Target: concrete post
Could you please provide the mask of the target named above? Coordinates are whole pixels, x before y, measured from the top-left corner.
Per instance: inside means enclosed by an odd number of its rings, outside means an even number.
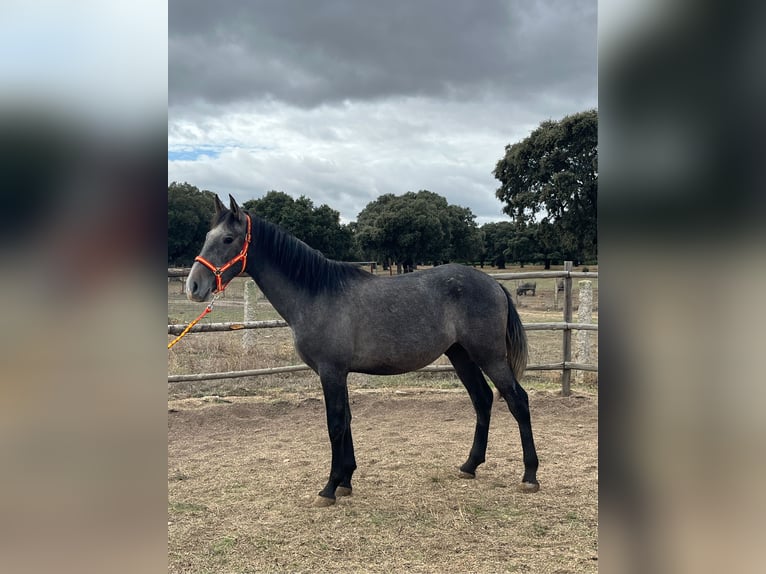
[[[578,322],[590,324],[592,320],[593,297],[592,284],[591,280],[582,280],[578,282],[579,288]],[[589,364],[591,361],[591,352],[590,331],[582,330],[576,332],[575,353],[575,361],[579,363]],[[575,371],[575,382],[582,383],[589,379],[587,371]]]

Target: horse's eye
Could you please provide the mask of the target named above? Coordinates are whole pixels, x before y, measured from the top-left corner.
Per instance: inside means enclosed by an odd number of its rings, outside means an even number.
[[[228,236],[224,238],[223,242],[226,244],[231,244],[233,241],[233,237],[229,236]]]

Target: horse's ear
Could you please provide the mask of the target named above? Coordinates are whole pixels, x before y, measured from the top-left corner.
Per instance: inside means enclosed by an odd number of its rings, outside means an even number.
[[[236,201],[231,194],[230,196],[229,194],[230,202],[230,209],[235,216],[239,218],[240,216],[240,209]]]
[[[215,215],[217,216],[226,209],[225,208],[225,207],[217,195],[214,196],[215,208]]]

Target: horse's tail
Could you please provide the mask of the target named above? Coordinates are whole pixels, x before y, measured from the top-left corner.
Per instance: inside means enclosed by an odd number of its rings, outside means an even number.
[[[501,285],[508,301],[508,320],[506,332],[506,340],[507,360],[517,382],[521,380],[527,364],[528,354],[527,337],[520,318],[516,309],[513,303],[511,295],[505,287]]]

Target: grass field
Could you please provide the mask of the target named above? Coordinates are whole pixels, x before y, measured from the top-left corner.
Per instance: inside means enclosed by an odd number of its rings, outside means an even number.
[[[385,378],[351,374],[349,384],[358,469],[354,477],[354,495],[327,509],[312,508],[311,501],[326,480],[330,456],[321,391],[316,374],[309,371],[260,377],[168,385],[168,527],[169,573],[253,572],[597,572],[598,560],[597,380],[574,384],[572,397],[560,397],[559,372],[528,372],[522,383],[529,392],[533,424],[540,462],[541,491],[530,496],[514,491],[523,469],[518,429],[504,402],[495,400],[486,464],[479,467],[476,480],[459,479],[457,468],[466,458],[473,434],[474,416],[470,401],[457,378],[451,373],[413,373]],[[169,374],[249,369],[298,363],[289,329],[260,329],[253,350],[243,352],[242,331],[187,336],[167,354]],[[562,313],[553,308],[553,280],[538,280],[537,296],[517,297],[523,322],[561,321]],[[561,332],[529,332],[530,364],[558,361],[561,356]],[[206,321],[242,321],[242,280],[236,279]],[[182,324],[197,316],[203,305],[186,302],[175,282],[168,287],[169,320]],[[260,302],[257,319],[278,318],[268,303]]]

